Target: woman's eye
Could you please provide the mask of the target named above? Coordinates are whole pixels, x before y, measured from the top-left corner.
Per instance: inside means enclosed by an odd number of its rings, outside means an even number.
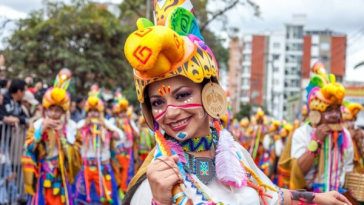
[[[187,92],[183,92],[178,94],[177,94],[176,98],[177,100],[184,99],[190,96],[192,94]]]
[[[158,107],[162,105],[163,103],[163,101],[159,99],[160,100],[156,100],[151,103],[153,107]]]

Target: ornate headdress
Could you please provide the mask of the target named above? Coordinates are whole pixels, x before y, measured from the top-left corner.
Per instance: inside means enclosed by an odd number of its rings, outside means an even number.
[[[147,123],[151,129],[158,127],[157,122],[155,125],[150,104],[145,99],[148,97],[145,91],[147,86],[154,82],[177,76],[183,76],[195,83],[205,83],[202,92],[202,105],[204,109],[214,120],[214,124],[219,134],[219,144],[217,149],[216,162],[216,175],[219,180],[226,184],[236,187],[240,187],[247,184],[245,171],[240,162],[238,157],[232,148],[234,142],[231,134],[226,131],[221,129],[217,118],[224,116],[227,109],[227,100],[225,92],[218,83],[218,68],[216,60],[211,50],[204,42],[204,40],[200,33],[196,18],[193,14],[192,5],[190,0],[178,0],[174,1],[160,0],[155,0],[155,25],[147,19],[139,19],[137,23],[138,30],[130,35],[126,41],[125,46],[125,54],[127,59],[134,69],[134,74],[137,96],[139,101],[142,105],[143,114]],[[172,156],[172,151],[167,141],[158,129],[155,129],[158,154]],[[170,91],[168,87],[162,87],[160,94],[166,93]],[[177,186],[177,191],[173,194],[183,193],[182,188]],[[179,164],[180,170],[183,171],[182,165]],[[177,200],[181,198],[185,198],[181,195]]]
[[[342,112],[342,116],[344,121],[351,120],[358,114],[358,112],[363,110],[363,106],[357,103],[353,103],[348,101],[344,101],[344,106]]]
[[[283,125],[279,132],[279,135],[282,137],[287,137],[289,136],[291,131],[292,131],[293,127],[291,124],[287,123]]]
[[[104,110],[104,104],[102,100],[101,99],[101,95],[99,91],[99,87],[97,85],[93,85],[90,90],[89,95],[88,93],[88,98],[85,105],[85,111],[87,112],[91,109],[95,109],[99,111],[99,112],[103,112]]]
[[[308,98],[307,105],[309,113],[309,116],[311,123],[316,124],[320,121],[319,113],[316,111],[323,112],[331,105],[336,105],[340,106],[343,102],[343,98],[345,97],[345,88],[340,84],[336,82],[336,77],[332,74],[327,75],[324,65],[320,62],[316,62],[312,67],[312,71],[315,75],[311,79],[309,84],[306,89],[308,94]]]
[[[128,110],[129,102],[122,96],[121,92],[117,92],[116,94],[115,92],[114,100],[113,109],[112,109],[115,114],[126,111]]]
[[[308,110],[307,105],[303,105],[301,109],[301,115],[304,116],[304,117],[308,115]]]
[[[256,120],[264,120],[265,114],[264,116],[264,111],[260,108],[258,108],[255,116]]]
[[[242,127],[246,127],[249,126],[250,123],[248,118],[246,117],[244,118],[242,118],[240,122],[240,126]]]
[[[62,107],[64,111],[68,110],[70,106],[70,96],[68,92],[66,91],[69,85],[71,77],[71,71],[67,68],[63,68],[58,74],[54,82],[54,86],[48,89],[45,94],[42,101],[43,106],[47,109],[48,108],[53,105]]]
[[[183,76],[191,80],[196,83],[202,83],[205,79],[209,79],[213,82],[218,83],[218,66],[211,50],[204,42],[199,30],[196,18],[192,12],[192,5],[190,0],[182,0],[173,2],[164,0],[160,1],[155,1],[155,21],[158,27],[148,20],[143,18],[137,21],[138,30],[130,35],[126,41],[125,46],[125,54],[127,59],[134,69],[134,75],[137,95],[138,99],[142,105],[144,115],[149,126],[153,128],[153,119],[150,107],[145,102],[145,88],[150,84],[157,81],[177,76]],[[222,103],[222,107],[218,116],[223,116],[227,106],[227,101],[225,95],[218,98]],[[210,116],[212,115],[205,109]],[[214,87],[221,87],[217,85]]]
[[[279,129],[281,125],[281,123],[279,121],[273,120],[269,126],[269,132],[273,132],[279,130]]]

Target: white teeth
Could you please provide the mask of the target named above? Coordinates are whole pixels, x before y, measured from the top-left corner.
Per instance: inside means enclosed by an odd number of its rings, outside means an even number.
[[[186,119],[177,123],[175,123],[171,124],[172,127],[176,127],[180,126],[184,124],[188,121],[189,118]]]

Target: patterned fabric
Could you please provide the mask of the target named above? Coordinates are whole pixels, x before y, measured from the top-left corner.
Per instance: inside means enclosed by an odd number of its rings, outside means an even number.
[[[208,162],[206,162],[201,161],[199,162],[200,170],[201,173],[199,174],[205,176],[209,175],[209,169]]]
[[[170,136],[166,136],[166,139],[171,141],[176,142],[182,147],[185,152],[199,152],[203,151],[210,150],[213,143],[213,138],[217,138],[217,133],[215,129],[213,128],[211,128],[211,134],[205,137],[196,138],[192,138],[184,141],[179,141]]]

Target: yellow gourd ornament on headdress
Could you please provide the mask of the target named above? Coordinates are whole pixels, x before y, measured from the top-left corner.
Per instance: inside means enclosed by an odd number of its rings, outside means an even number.
[[[66,111],[69,109],[70,105],[70,97],[67,91],[66,91],[69,85],[71,77],[71,72],[69,69],[65,68],[60,71],[55,80],[54,85],[54,86],[48,89],[45,94],[42,101],[42,105],[47,109],[51,106],[58,106],[62,107],[63,110]]]
[[[250,123],[248,118],[246,117],[242,119],[241,118],[240,125],[241,127],[245,127],[249,126],[249,122]]]
[[[344,101],[344,105],[342,113],[342,116],[344,121],[353,120],[359,112],[363,110],[363,106],[357,103],[353,103],[348,101]]]
[[[279,130],[280,126],[281,125],[279,121],[273,120],[270,125],[269,128],[269,132],[273,132]]]
[[[90,90],[88,99],[87,100],[85,106],[85,111],[87,112],[91,109],[95,109],[99,111],[99,112],[103,112],[104,110],[104,104],[102,100],[101,101],[101,96],[99,91],[99,87],[97,85],[93,85]]]
[[[312,68],[312,72],[317,75],[312,77],[308,86],[306,89],[308,94],[308,108],[310,111],[314,110],[323,112],[331,105],[341,105],[345,96],[345,88],[340,84],[336,82],[336,77],[332,74],[327,75],[324,66],[321,62],[317,62]]]
[[[280,128],[279,134],[280,136],[284,138],[284,137],[288,137],[293,128],[291,124],[287,123],[286,124],[285,123],[281,129]]]
[[[117,92],[114,97],[113,113],[117,114],[118,113],[123,112],[128,110],[129,102],[124,98],[120,92]],[[130,116],[131,114],[129,110]]]

